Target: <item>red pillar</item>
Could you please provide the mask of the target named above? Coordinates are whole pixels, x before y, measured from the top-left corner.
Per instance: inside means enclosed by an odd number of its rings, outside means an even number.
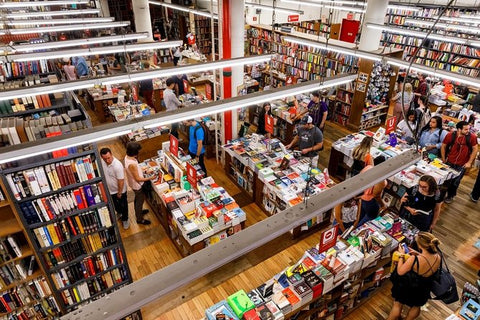
[[[230,25],[231,21],[230,6],[230,0],[222,0],[222,37],[223,55],[222,59],[231,59],[231,46]],[[227,99],[232,97],[232,68],[223,68],[223,93],[224,91],[223,99]],[[224,112],[224,121],[223,125],[224,131],[225,142],[232,139],[232,111]]]

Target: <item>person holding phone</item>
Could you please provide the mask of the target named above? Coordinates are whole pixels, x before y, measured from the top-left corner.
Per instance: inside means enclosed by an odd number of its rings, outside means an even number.
[[[419,180],[418,185],[413,187],[411,190],[405,193],[401,200],[403,207],[401,215],[421,231],[431,231],[435,227],[440,215],[442,201],[440,192],[437,184],[434,178],[429,175],[423,175]]]

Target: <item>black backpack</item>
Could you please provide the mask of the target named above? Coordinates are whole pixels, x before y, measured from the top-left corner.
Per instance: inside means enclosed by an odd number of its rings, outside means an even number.
[[[203,129],[204,133],[203,145],[209,145],[213,144],[213,140],[214,141],[210,130],[209,129],[203,121],[199,121],[199,126],[196,126],[194,132],[194,137],[196,141],[197,139],[197,131],[201,128]]]

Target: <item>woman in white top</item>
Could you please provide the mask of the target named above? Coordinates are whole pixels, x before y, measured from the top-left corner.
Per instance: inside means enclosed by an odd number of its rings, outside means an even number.
[[[340,204],[335,207],[334,214],[335,218],[333,224],[334,225],[338,224],[342,233],[347,229],[353,225],[355,229],[358,224],[360,216],[361,208],[361,199],[357,198],[352,198]]]
[[[397,126],[397,131],[402,134],[402,139],[405,140],[409,140],[413,139],[416,128],[417,121],[416,120],[416,114],[414,110],[409,110],[406,116],[407,116],[407,121],[404,119],[399,122]],[[407,123],[408,120],[408,125]]]
[[[405,114],[406,114],[409,108],[414,96],[414,95],[411,83],[407,83],[404,87],[404,92],[400,91],[392,98],[392,101],[395,101],[394,111],[394,115],[396,118],[396,123],[398,124],[404,118],[403,115],[402,108]]]
[[[138,160],[137,158],[142,145],[136,142],[128,142],[126,149],[126,155],[124,160],[125,164],[127,180],[129,185],[133,190],[135,195],[134,203],[135,213],[137,224],[148,225],[152,223],[148,220],[143,218],[144,214],[148,213],[148,210],[143,210],[143,204],[145,199],[145,195],[142,189],[144,182],[154,179],[155,177],[145,178],[142,170],[138,164]]]

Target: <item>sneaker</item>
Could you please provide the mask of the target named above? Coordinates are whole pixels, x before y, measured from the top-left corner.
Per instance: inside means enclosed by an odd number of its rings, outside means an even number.
[[[449,197],[445,198],[444,202],[448,204],[449,204],[453,202],[453,198],[452,197]]]
[[[152,224],[151,223],[151,221],[146,219],[142,219],[144,220],[137,220],[137,224],[148,225]]]
[[[477,203],[478,201],[478,199],[476,199],[471,195],[473,194],[470,194],[470,198],[472,202]]]
[[[149,213],[149,210],[147,209],[143,209],[142,212],[143,215],[145,215]]]
[[[123,226],[124,230],[125,230],[129,229],[129,225],[130,227],[129,222],[128,220],[126,221],[122,221]]]

